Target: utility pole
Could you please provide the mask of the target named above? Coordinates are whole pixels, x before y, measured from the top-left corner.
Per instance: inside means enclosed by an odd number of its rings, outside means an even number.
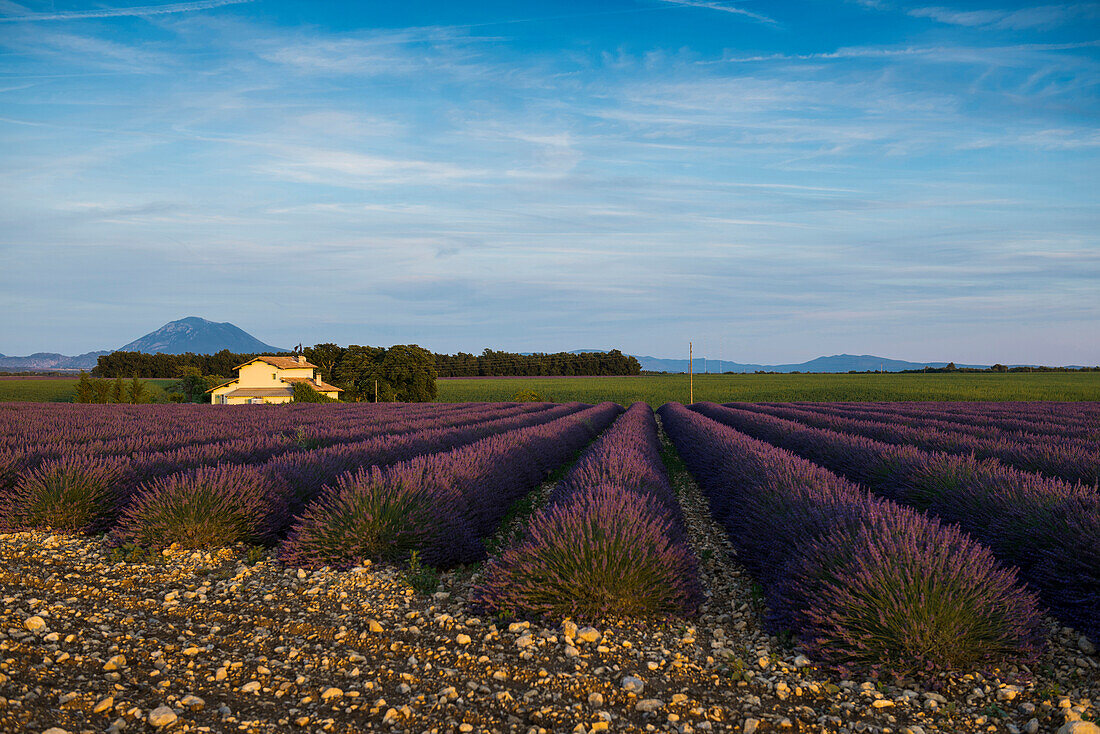
[[[694,403],[693,394],[693,376],[692,353],[692,344],[689,340],[689,404]]]
[[[374,402],[377,403],[378,401],[378,382],[376,379],[374,382]]]

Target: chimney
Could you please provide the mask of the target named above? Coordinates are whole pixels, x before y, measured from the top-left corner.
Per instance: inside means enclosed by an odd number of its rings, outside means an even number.
[[[300,364],[305,364],[306,362],[306,358],[302,355],[298,355],[297,359]]]

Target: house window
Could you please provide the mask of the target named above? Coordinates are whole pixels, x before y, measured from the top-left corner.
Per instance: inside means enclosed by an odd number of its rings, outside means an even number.
[[[276,373],[272,373],[272,380],[275,381],[277,377]]]

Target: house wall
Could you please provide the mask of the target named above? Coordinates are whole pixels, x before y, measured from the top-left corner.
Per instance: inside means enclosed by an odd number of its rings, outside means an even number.
[[[313,378],[314,369],[308,368],[280,369],[264,362],[254,362],[240,368],[238,372],[238,380],[240,387],[255,387],[259,388],[284,386],[281,378],[292,377]]]
[[[288,403],[292,401],[291,396],[273,396],[261,398],[265,404],[277,404]],[[227,399],[227,404],[241,405],[242,404],[250,404],[252,398],[248,397],[233,397]]]

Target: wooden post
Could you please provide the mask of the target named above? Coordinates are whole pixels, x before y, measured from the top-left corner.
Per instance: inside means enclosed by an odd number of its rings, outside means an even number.
[[[374,402],[377,403],[378,401],[378,382],[376,379],[374,382]]]
[[[689,340],[689,404],[694,403],[693,392],[693,374],[692,351],[692,344]]]

